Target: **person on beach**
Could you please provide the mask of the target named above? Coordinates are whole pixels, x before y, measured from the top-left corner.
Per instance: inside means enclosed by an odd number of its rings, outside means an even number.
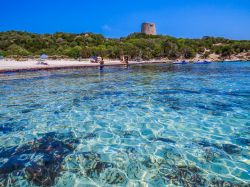
[[[124,57],[123,55],[120,59],[121,63],[125,63],[126,66],[128,66],[129,62],[129,58],[126,54]]]

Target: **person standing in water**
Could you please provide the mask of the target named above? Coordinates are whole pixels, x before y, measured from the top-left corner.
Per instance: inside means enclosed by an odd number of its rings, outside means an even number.
[[[100,70],[103,70],[104,66],[104,61],[103,56],[100,61]]]
[[[124,61],[126,65],[127,69],[129,65],[129,57],[128,56],[124,56]]]
[[[129,63],[129,57],[127,56],[125,56],[125,62],[127,66]]]

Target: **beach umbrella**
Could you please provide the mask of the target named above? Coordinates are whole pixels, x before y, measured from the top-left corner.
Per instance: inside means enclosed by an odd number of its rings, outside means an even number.
[[[40,59],[44,59],[44,60],[48,58],[48,55],[44,54],[42,54],[41,56],[40,54]]]

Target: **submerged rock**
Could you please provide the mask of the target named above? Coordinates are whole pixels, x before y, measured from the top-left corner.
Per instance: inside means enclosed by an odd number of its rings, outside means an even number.
[[[170,163],[174,162],[175,163],[182,159],[183,159],[182,156],[178,150],[173,147],[168,147],[164,149],[164,157],[166,160],[166,162]],[[173,162],[168,162],[171,161]]]
[[[178,186],[206,186],[206,180],[201,174],[201,170],[198,168],[194,166],[176,166],[171,173],[168,173],[165,177],[167,178],[168,182]]]
[[[193,142],[203,147],[218,147],[218,145],[214,143],[210,143],[210,142],[204,139],[202,140],[198,140]]]
[[[223,143],[222,148],[226,153],[231,154],[239,154],[241,152],[241,148],[238,146],[231,144],[224,144]]]
[[[209,182],[208,186],[215,187],[249,187],[250,185],[242,182],[240,182],[234,181],[236,182],[227,181],[220,179],[214,178],[210,181]]]
[[[103,178],[104,183],[106,183],[110,185],[124,185],[127,181],[126,175],[119,170],[114,168],[111,168],[107,170],[104,175]]]
[[[75,98],[75,100],[74,98],[72,102],[73,106],[78,107],[80,107],[81,100],[77,98]]]
[[[235,141],[241,145],[246,146],[250,146],[250,139],[244,138],[236,138]]]
[[[162,142],[175,144],[176,142],[175,141],[168,138],[167,138],[157,137],[159,138],[154,138],[153,141],[161,141]]]
[[[88,133],[87,135],[82,138],[85,140],[87,140],[92,139],[97,137],[97,134],[93,133]]]
[[[129,178],[131,179],[140,180],[143,175],[143,174],[146,169],[146,168],[142,163],[134,161],[130,161],[130,162],[127,167],[127,171],[126,172]]]
[[[224,158],[228,158],[229,160],[229,157],[224,151],[219,149],[215,147],[206,147],[202,150],[204,151],[204,155],[203,156],[207,162],[215,161],[215,159]]]
[[[2,132],[4,134],[11,132],[13,129],[10,127],[4,125],[0,125],[0,132]]]
[[[125,131],[121,131],[120,134],[121,137],[125,138],[140,137],[140,133],[138,131],[132,130],[127,130]]]
[[[104,174],[105,173],[107,169],[114,168],[115,168],[115,165],[109,162],[102,161],[101,159],[101,155],[97,153],[93,152],[81,152],[83,153],[78,153],[74,155],[70,155],[70,156],[66,158],[63,164],[65,168],[67,168],[68,171],[73,172],[78,172],[83,170],[85,175],[90,178],[99,182],[100,182],[100,176]]]
[[[224,144],[220,145],[215,143],[211,143],[206,140],[201,140],[199,141],[193,141],[197,144],[202,147],[206,149],[206,148],[210,147],[218,149],[223,151],[228,154],[238,154],[242,151],[241,147],[237,146],[238,145],[228,144]]]
[[[5,178],[5,180],[8,180],[8,174],[14,175],[18,172],[25,174],[25,178],[29,181],[36,185],[41,186],[50,186],[55,184],[56,177],[60,176],[61,169],[61,165],[65,157],[69,154],[75,149],[79,142],[77,139],[75,139],[72,133],[61,134],[55,133],[49,133],[42,135],[42,137],[19,147],[14,147],[4,148],[0,149],[0,159],[4,159],[6,161],[4,163],[0,163],[0,178]]]
[[[0,133],[3,132],[1,133],[6,134],[17,131],[21,131],[23,130],[25,125],[27,125],[28,121],[27,123],[27,120],[22,120],[19,122],[14,121],[10,120],[8,122],[0,124]]]
[[[104,170],[113,166],[111,163],[104,162],[99,161],[95,163],[94,163],[91,168],[86,169],[86,171],[85,171],[87,175],[88,176],[94,178],[100,175]]]

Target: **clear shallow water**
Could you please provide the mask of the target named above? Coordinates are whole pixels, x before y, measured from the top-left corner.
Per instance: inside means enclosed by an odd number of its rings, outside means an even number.
[[[165,65],[167,64],[134,66],[128,69],[122,68],[107,68],[102,72],[96,69],[70,70],[43,72],[35,72],[0,74],[0,186],[28,186],[32,185],[59,186],[166,186],[250,186],[250,64],[246,63],[226,63],[203,65]]]

